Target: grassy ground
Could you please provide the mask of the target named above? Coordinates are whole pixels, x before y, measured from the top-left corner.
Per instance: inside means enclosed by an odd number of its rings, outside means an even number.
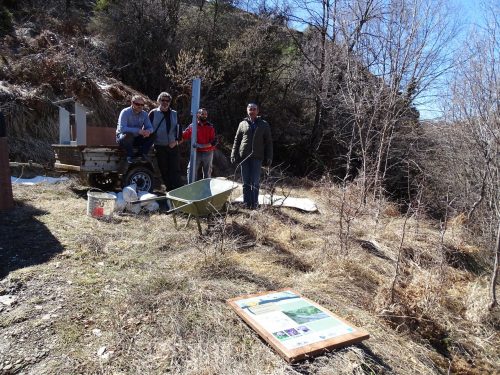
[[[333,185],[291,181],[288,186],[293,196],[306,196],[316,201],[320,213],[308,214],[285,208],[249,211],[232,207],[201,239],[193,222],[184,230],[175,230],[171,217],[163,214],[115,216],[111,221],[99,221],[86,215],[86,188],[72,179],[57,186],[14,186],[16,209],[0,216],[0,296],[11,296],[16,300],[10,305],[0,303],[0,374],[133,374],[437,374],[441,373],[480,374],[499,372],[499,313],[486,310],[489,270],[485,263],[487,249],[479,249],[469,243],[459,220],[450,224],[442,243],[438,224],[422,217],[405,220],[390,203],[381,202],[382,212],[378,221],[374,220],[378,202],[372,202],[358,210],[359,195],[354,184],[347,193],[350,224],[350,239],[341,246],[339,235],[341,190]],[[370,333],[370,340],[293,365],[287,364],[247,326],[237,316],[224,302],[230,297],[289,286]],[[399,254],[400,273],[391,292]],[[179,218],[181,226],[187,218]]]

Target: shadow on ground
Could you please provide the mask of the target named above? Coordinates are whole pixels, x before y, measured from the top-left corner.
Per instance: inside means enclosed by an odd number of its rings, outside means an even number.
[[[275,255],[277,258],[274,263],[280,264],[285,267],[296,270],[302,272],[310,272],[314,269],[311,265],[305,262],[298,256],[293,253],[282,244],[280,242],[266,236],[262,244],[269,246],[275,250]]]
[[[46,226],[36,218],[46,214],[48,212],[37,209],[32,206],[16,202],[15,208],[9,211],[0,213],[0,279],[2,279],[14,270],[39,264],[44,263],[63,251],[63,247]]]
[[[311,375],[317,373],[317,367],[322,364],[316,365],[316,361],[320,363],[328,359],[328,357],[333,357],[341,353],[345,353],[351,351],[356,347],[362,350],[363,355],[363,359],[359,373],[366,374],[393,374],[393,370],[391,366],[384,361],[380,356],[376,354],[366,345],[362,343],[358,343],[353,346],[349,346],[337,349],[327,350],[322,354],[315,358],[309,358],[306,360],[292,364],[293,369],[298,373],[302,375]],[[357,352],[358,356],[360,354],[358,350]]]

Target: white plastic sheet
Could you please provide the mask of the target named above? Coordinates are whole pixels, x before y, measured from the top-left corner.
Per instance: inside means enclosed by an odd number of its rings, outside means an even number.
[[[271,205],[274,207],[286,207],[295,208],[304,211],[308,212],[312,212],[319,211],[314,201],[308,198],[284,197],[286,196],[272,195],[267,194],[265,195],[259,195],[258,199],[260,205]],[[235,202],[243,202],[243,196],[240,196],[233,201]]]
[[[53,184],[65,181],[69,180],[68,179],[67,177],[61,177],[57,178],[44,176],[38,176],[31,178],[27,179],[23,178],[19,178],[11,176],[11,183],[13,184],[28,185],[35,185],[44,183],[49,184]]]

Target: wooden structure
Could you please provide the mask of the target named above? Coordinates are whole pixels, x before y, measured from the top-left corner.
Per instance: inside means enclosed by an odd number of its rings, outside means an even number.
[[[14,204],[11,181],[9,162],[9,152],[7,138],[6,133],[7,133],[5,120],[2,112],[0,112],[0,211],[5,211],[13,208]]]
[[[88,126],[87,119],[87,109],[72,98],[53,102],[59,109],[59,144],[52,145],[55,153],[56,162],[54,166],[56,170],[78,173],[87,179],[90,185],[104,190],[135,183],[138,190],[151,191],[155,185],[158,187],[159,175],[156,163],[138,161],[132,164],[127,163],[124,151],[118,148],[115,140],[116,126],[110,127],[98,127]]]
[[[356,343],[369,338],[369,334],[365,330],[357,328],[330,311],[290,289],[283,289],[277,291],[273,291],[243,296],[231,299],[227,301],[237,314],[283,357],[288,362],[294,362],[323,353],[331,349],[345,346]]]

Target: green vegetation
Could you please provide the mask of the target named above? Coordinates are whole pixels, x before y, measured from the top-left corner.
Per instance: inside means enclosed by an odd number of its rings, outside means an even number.
[[[98,11],[103,11],[107,10],[110,5],[110,2],[112,2],[112,0],[97,0],[95,4],[95,10]]]
[[[13,17],[11,13],[5,6],[1,5],[0,6],[0,37],[5,35],[13,31]]]

